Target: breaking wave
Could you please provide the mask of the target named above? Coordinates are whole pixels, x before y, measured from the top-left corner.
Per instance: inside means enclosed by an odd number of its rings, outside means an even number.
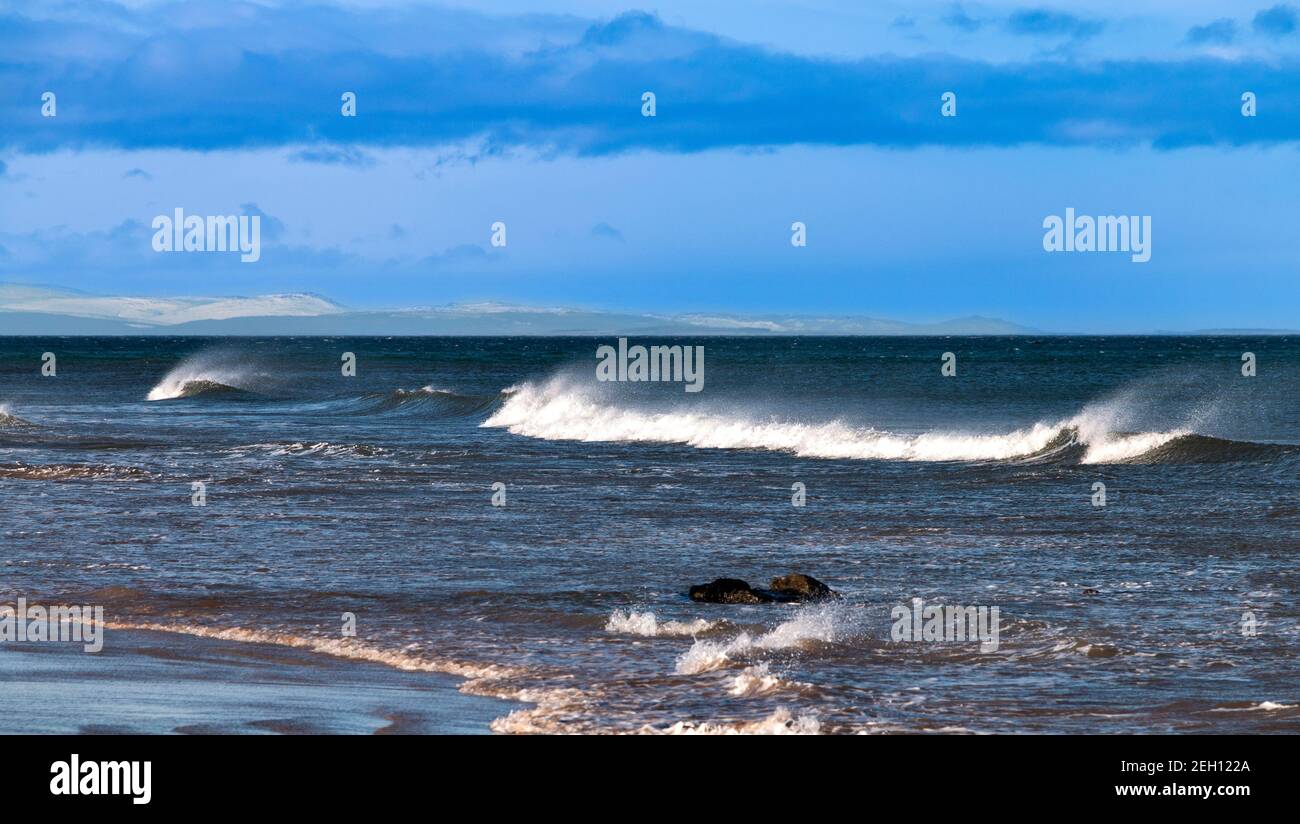
[[[845,635],[844,614],[838,606],[830,605],[803,609],[798,614],[757,638],[746,631],[727,641],[696,640],[692,647],[677,660],[675,670],[678,675],[692,675],[719,669],[757,651],[799,649],[822,643],[832,643]]]
[[[229,393],[243,393],[245,390],[213,380],[203,379],[194,379],[171,382],[165,380],[153,389],[146,398],[151,401],[190,398],[206,395]]]
[[[732,678],[728,692],[732,695],[738,697],[754,697],[767,695],[777,691],[785,686],[784,682],[778,677],[770,673],[769,664],[764,662],[754,666],[747,667],[739,674]]]
[[[504,428],[514,434],[547,440],[667,443],[706,449],[742,449],[779,451],[810,458],[935,462],[955,461],[1054,461],[1094,464],[1141,462],[1209,462],[1259,459],[1300,451],[1298,446],[1240,442],[1199,435],[1184,426],[1161,431],[1126,432],[1116,429],[1117,412],[1105,404],[1089,405],[1070,419],[1018,428],[1005,433],[975,434],[947,431],[901,434],[840,421],[806,422],[771,417],[764,419],[737,414],[676,409],[658,411],[606,403],[588,388],[558,377],[542,384],[528,383],[505,390],[503,403],[481,426]]]
[[[197,354],[186,359],[168,372],[149,392],[146,399],[152,401],[183,399],[211,395],[234,395],[259,392],[261,388],[272,383],[271,375],[247,363],[236,354],[215,352]]]
[[[12,413],[11,407],[7,404],[0,403],[0,429],[19,428],[26,428],[35,427],[36,425]]]
[[[646,637],[685,636],[693,636],[711,629],[721,623],[698,618],[688,622],[669,621],[659,622],[653,612],[640,612],[615,610],[610,616],[605,628],[608,633],[635,635]]]

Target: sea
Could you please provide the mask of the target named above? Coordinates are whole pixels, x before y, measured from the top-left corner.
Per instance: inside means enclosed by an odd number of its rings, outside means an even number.
[[[461,692],[510,700],[488,727],[495,733],[995,733],[1300,732],[1300,337],[1224,333],[1220,336],[798,337],[631,338],[630,345],[704,346],[700,392],[679,381],[598,381],[598,350],[616,337],[296,338],[0,337],[0,600],[103,605],[109,626],[284,646],[302,654],[454,676]],[[760,588],[791,571],[816,577],[840,596],[816,603],[712,604],[690,600],[689,587],[726,576]],[[898,615],[932,606],[998,609],[997,644],[944,635],[899,639]]]

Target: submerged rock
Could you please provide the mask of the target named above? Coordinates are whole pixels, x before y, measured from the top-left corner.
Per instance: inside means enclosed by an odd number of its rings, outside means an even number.
[[[754,604],[771,602],[774,598],[751,588],[747,582],[739,579],[719,578],[707,584],[692,586],[688,592],[692,600],[710,603],[739,604]]]
[[[798,573],[773,578],[769,589],[756,589],[741,579],[719,578],[707,584],[692,586],[688,592],[692,600],[710,603],[739,604],[784,603],[815,601],[838,598],[839,594],[815,578]]]
[[[798,573],[792,573],[773,578],[770,587],[773,594],[790,600],[803,601],[811,601],[838,598],[838,594],[827,585],[811,576]]]

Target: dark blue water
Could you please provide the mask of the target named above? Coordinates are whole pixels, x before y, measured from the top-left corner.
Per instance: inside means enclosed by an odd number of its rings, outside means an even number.
[[[467,676],[466,691],[524,699],[536,707],[497,721],[497,730],[1144,731],[1264,731],[1300,729],[1297,606],[1300,497],[1300,346],[1297,338],[714,338],[639,342],[705,345],[704,390],[690,394],[681,383],[597,383],[595,339],[0,339],[0,597],[103,604],[111,622],[259,640]],[[1002,627],[996,651],[965,641],[893,641],[891,609],[919,597],[927,603],[999,608]],[[829,605],[704,606],[685,597],[688,586],[726,575],[760,585],[792,569],[814,575],[844,595]],[[40,375],[42,352],[57,354],[57,376]],[[356,377],[340,374],[343,352],[357,355]],[[1242,352],[1255,353],[1258,374],[1242,376]],[[356,638],[342,635],[342,613],[356,615]],[[940,373],[945,351],[956,356],[956,375]],[[792,485],[804,484],[806,505],[792,506]],[[193,506],[194,482],[204,483],[206,506]],[[493,506],[494,484],[504,484],[504,506]]]

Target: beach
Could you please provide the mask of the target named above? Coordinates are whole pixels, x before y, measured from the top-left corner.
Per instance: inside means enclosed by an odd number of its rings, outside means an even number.
[[[31,642],[0,644],[0,734],[488,734],[490,721],[519,707],[508,702],[458,692],[459,678],[438,673],[406,672],[378,663],[345,659],[276,645],[205,638],[179,633],[109,628],[101,653],[85,653],[80,645]]]

